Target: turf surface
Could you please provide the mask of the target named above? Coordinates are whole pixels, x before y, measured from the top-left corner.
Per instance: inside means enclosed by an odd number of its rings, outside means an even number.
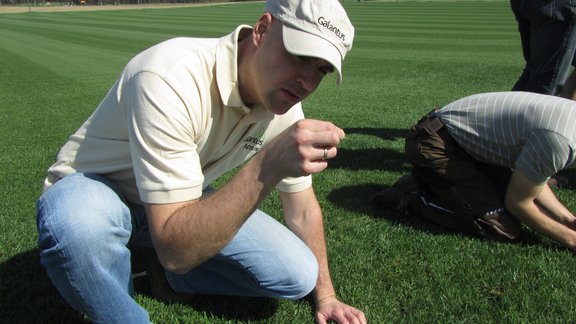
[[[357,31],[354,46],[344,65],[344,83],[337,88],[331,75],[303,105],[308,117],[333,121],[347,132],[336,159],[330,161],[330,169],[314,177],[315,189],[324,210],[332,276],[341,299],[365,311],[371,323],[398,322],[571,322],[576,312],[574,302],[576,263],[572,253],[527,229],[520,244],[503,244],[462,237],[415,218],[371,209],[367,206],[368,197],[391,184],[410,169],[403,159],[403,138],[408,127],[431,108],[472,93],[509,90],[522,70],[523,62],[516,25],[507,1],[407,2],[344,2]],[[145,10],[0,14],[0,166],[0,238],[0,323],[73,323],[83,320],[60,299],[38,262],[34,205],[46,170],[61,145],[91,113],[131,57],[155,43],[176,36],[216,37],[227,33],[240,23],[252,24],[262,11],[263,3],[244,3],[231,5]],[[312,307],[306,300],[295,302],[279,300],[214,297],[202,297],[190,304],[166,304],[149,297],[143,288],[136,297],[156,323],[222,323],[233,322],[304,323],[313,321]],[[280,219],[279,198],[273,194],[261,208]],[[574,211],[574,189],[558,190],[559,197]],[[573,169],[562,173],[576,183]]]

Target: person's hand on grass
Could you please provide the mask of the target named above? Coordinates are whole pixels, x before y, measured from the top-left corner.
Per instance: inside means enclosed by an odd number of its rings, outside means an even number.
[[[362,324],[367,323],[366,317],[362,311],[341,302],[335,297],[329,297],[321,300],[317,306],[316,304],[316,323],[321,324],[325,324],[329,321],[334,321],[340,324],[354,324],[358,323]]]

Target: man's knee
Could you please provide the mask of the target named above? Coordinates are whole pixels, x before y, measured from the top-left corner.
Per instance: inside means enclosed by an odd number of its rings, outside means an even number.
[[[101,244],[109,244],[119,240],[125,245],[128,241],[131,233],[131,219],[129,210],[115,193],[105,185],[96,181],[89,181],[65,178],[43,193],[37,203],[37,225],[39,234],[38,243],[40,250],[46,252],[51,249],[63,250],[71,247],[75,250],[85,252],[101,249]]]
[[[278,277],[279,286],[278,289],[282,291],[282,297],[294,300],[302,298],[309,294],[316,286],[318,278],[318,264],[315,258],[303,260],[297,264],[293,264],[290,268],[282,272],[285,273],[284,278]]]

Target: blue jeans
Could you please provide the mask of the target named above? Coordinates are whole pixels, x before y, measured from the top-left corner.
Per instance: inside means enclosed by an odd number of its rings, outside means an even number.
[[[99,175],[76,173],[66,177],[47,189],[38,200],[37,209],[38,243],[41,261],[57,290],[72,307],[85,314],[95,323],[149,323],[149,315],[133,298],[129,245],[152,246],[143,206],[125,202],[114,183]],[[183,275],[166,272],[168,281],[174,290],[182,293],[269,297],[296,299],[306,296],[315,286],[318,274],[318,264],[312,252],[300,239],[284,226],[258,209],[245,223],[229,244],[214,257]]]
[[[523,73],[511,90],[518,91],[526,91],[552,95],[556,95],[561,91],[568,76],[571,64],[573,64],[576,48],[576,0],[510,0],[511,7],[517,21],[520,35],[523,53],[526,63]]]

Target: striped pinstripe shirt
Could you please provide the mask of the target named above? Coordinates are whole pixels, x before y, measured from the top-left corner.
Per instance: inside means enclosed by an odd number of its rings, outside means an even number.
[[[520,170],[533,181],[543,182],[558,171],[569,166],[575,160],[576,138],[576,101],[546,95],[524,92],[495,92],[474,95],[460,99],[443,107],[437,114],[457,143],[473,157],[481,162],[508,167]]]

